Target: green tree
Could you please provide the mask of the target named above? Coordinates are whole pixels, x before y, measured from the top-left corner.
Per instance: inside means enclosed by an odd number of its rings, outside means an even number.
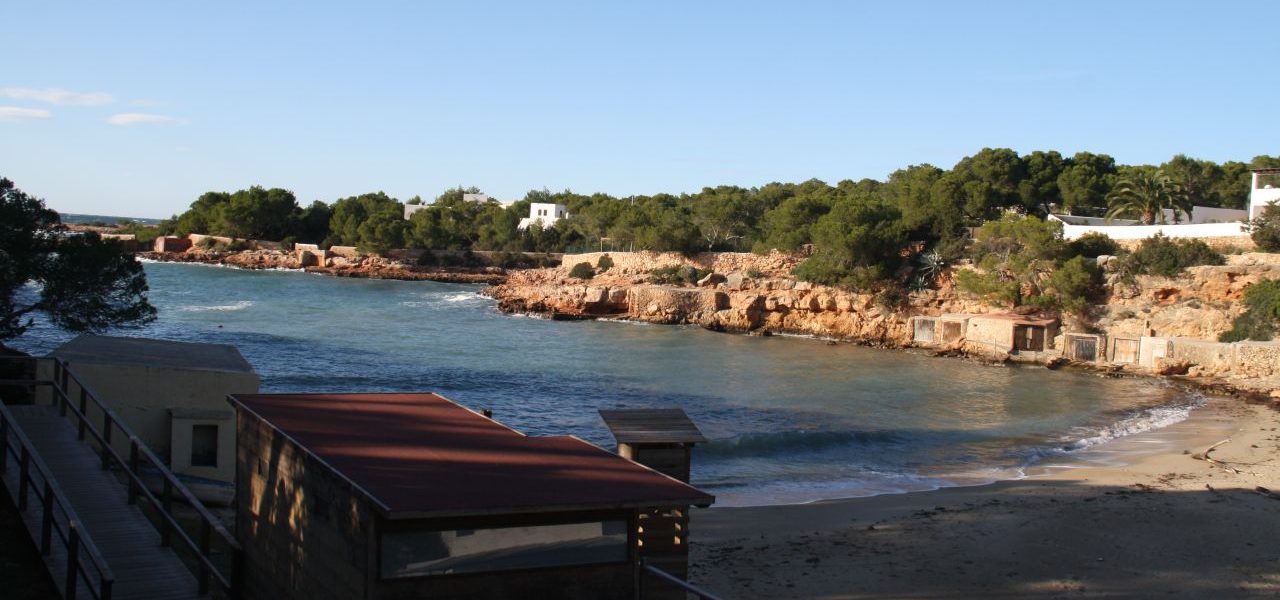
[[[1160,172],[1168,176],[1173,183],[1177,185],[1186,197],[1187,206],[1221,206],[1221,199],[1217,194],[1217,183],[1224,175],[1222,168],[1213,162],[1191,158],[1183,154],[1177,154],[1169,161],[1160,166]]]
[[[940,203],[962,207],[966,217],[975,223],[999,217],[1000,213],[1008,208],[1035,209],[1025,205],[1019,189],[1026,176],[1026,166],[1015,151],[1005,148],[997,149],[985,148],[972,156],[963,158],[952,170],[945,174],[933,191],[944,195]]]
[[[294,233],[301,211],[292,192],[279,188],[265,189],[259,186],[254,186],[246,190],[241,190],[232,194],[222,209],[221,227],[215,232],[238,238],[277,240]]]
[[[1048,214],[1052,205],[1062,205],[1062,199],[1058,181],[1067,163],[1058,151],[1035,151],[1023,157],[1025,178],[1018,183],[1018,191],[1024,207],[1030,212],[1042,215]]]
[[[1265,207],[1257,218],[1250,220],[1247,226],[1247,230],[1250,234],[1251,238],[1260,250],[1271,253],[1280,252],[1280,207],[1271,205]]]
[[[1116,171],[1116,165],[1114,159],[1108,155],[1085,152],[1077,152],[1067,163],[1058,177],[1058,184],[1063,209],[1069,214],[1076,214],[1094,207],[1105,206],[1106,196],[1113,185]]]
[[[818,180],[812,180],[798,187],[795,194],[784,200],[774,208],[764,213],[761,222],[761,239],[753,249],[764,254],[773,249],[793,251],[811,242],[811,228],[823,216],[829,212],[836,197],[835,190]]]
[[[0,178],[0,341],[19,336],[31,326],[33,313],[43,313],[57,326],[73,331],[100,331],[111,327],[143,324],[154,320],[156,312],[146,297],[148,289],[142,266],[117,243],[103,240],[96,234],[67,235],[61,225],[58,214],[45,206],[44,202],[21,191],[8,179]],[[23,289],[29,283],[34,283],[37,289]]]
[[[1136,216],[1142,224],[1147,225],[1166,222],[1164,211],[1168,209],[1173,210],[1176,222],[1183,213],[1189,214],[1191,207],[1184,192],[1179,185],[1161,171],[1150,171],[1136,169],[1119,179],[1107,198],[1110,208],[1106,215],[1108,220],[1128,216]]]
[[[1045,280],[1057,269],[1066,249],[1062,236],[1062,228],[1060,222],[1043,220],[1037,217],[1006,214],[1000,219],[987,222],[978,230],[971,254],[981,272],[963,271],[957,273],[957,285],[962,289],[990,300],[1017,306],[1028,296],[1034,297],[1043,294]]]
[[[866,291],[888,280],[902,264],[902,249],[906,242],[908,230],[902,221],[900,210],[869,194],[862,194],[838,200],[827,214],[820,218],[812,229],[815,251],[814,255],[796,268],[795,275],[803,280],[830,285],[840,285]]]
[[[403,216],[403,205],[383,192],[375,192],[341,199],[333,204],[329,236],[325,241],[325,245],[352,245],[375,252],[383,252],[392,248],[402,247],[406,225]]]

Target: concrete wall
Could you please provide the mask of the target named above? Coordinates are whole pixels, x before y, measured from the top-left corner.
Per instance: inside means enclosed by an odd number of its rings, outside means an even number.
[[[233,424],[225,397],[232,393],[256,393],[260,387],[257,374],[222,371],[209,371],[99,364],[78,362],[72,366],[76,373],[104,404],[108,405],[161,459],[169,459],[175,473],[193,475],[229,482],[234,481]],[[201,467],[186,471],[179,469],[177,465],[190,457],[190,431],[173,431],[171,425],[173,420],[170,409],[188,409],[223,412],[226,416],[220,421],[218,464],[216,468]],[[118,435],[112,442],[121,456],[129,456],[129,443]],[[175,435],[186,438],[186,443],[176,450],[171,443]],[[185,449],[186,455],[176,462],[173,458],[173,452]],[[207,419],[200,422],[219,422]]]
[[[1013,334],[1015,322],[1004,319],[992,319],[976,316],[969,319],[966,329],[965,336],[965,342],[979,344],[985,349],[1002,352],[1012,352],[1014,345]]]
[[[376,517],[365,501],[355,494],[347,482],[320,465],[257,418],[237,410],[236,479],[236,538],[244,550],[244,598],[327,600],[371,597],[375,560],[372,551]]]
[[[1180,224],[1174,225],[1096,225],[1072,225],[1063,223],[1064,239],[1073,240],[1091,232],[1102,233],[1116,240],[1140,240],[1149,238],[1159,233],[1170,238],[1241,238],[1242,243],[1249,241],[1249,237],[1241,229],[1241,222],[1225,223]]]
[[[1280,375],[1280,342],[1238,342],[1233,345],[1231,371],[1233,375],[1240,377],[1269,377]]]
[[[190,239],[168,236],[163,236],[155,238],[153,251],[158,252],[184,252],[192,247],[192,243]]]
[[[1232,361],[1232,345],[1211,341],[1180,337],[1171,338],[1170,346],[1171,351],[1165,362],[1185,363],[1203,366],[1216,371],[1230,370]]]
[[[333,256],[340,256],[346,258],[357,258],[361,255],[355,246],[331,246],[328,250],[329,254]]]
[[[1251,182],[1250,209],[1251,218],[1257,218],[1268,205],[1275,203],[1280,202],[1280,188],[1276,187],[1270,187],[1275,184],[1267,184],[1264,179],[1265,175],[1256,172],[1252,174]],[[1271,176],[1273,180],[1275,176]]]

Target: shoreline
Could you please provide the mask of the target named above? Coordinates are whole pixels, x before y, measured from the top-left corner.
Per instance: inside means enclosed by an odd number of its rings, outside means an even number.
[[[793,597],[856,598],[871,597],[1098,597],[1107,596],[1250,597],[1257,593],[1280,594],[1280,550],[1273,543],[1280,530],[1280,497],[1261,494],[1255,488],[1280,488],[1280,411],[1234,398],[1213,397],[1182,422],[1101,444],[1070,461],[1049,461],[1020,479],[918,492],[758,507],[718,507],[692,511],[692,581],[731,598]],[[1232,440],[1214,449],[1211,456],[1242,471],[1238,474],[1194,457],[1224,439]]]

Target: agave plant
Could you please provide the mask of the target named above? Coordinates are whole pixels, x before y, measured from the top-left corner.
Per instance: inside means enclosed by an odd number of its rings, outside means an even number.
[[[1166,222],[1164,211],[1172,208],[1176,222],[1181,213],[1189,213],[1191,209],[1188,197],[1183,188],[1161,171],[1153,172],[1137,171],[1126,178],[1118,181],[1107,197],[1110,208],[1106,214],[1107,221],[1118,217],[1135,215],[1143,225],[1162,224]]]

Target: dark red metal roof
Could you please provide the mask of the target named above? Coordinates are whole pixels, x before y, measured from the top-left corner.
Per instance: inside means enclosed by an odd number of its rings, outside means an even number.
[[[681,482],[571,436],[529,437],[433,393],[360,394],[263,394],[231,396],[233,404],[259,417],[351,482],[393,518],[495,514],[712,503],[715,498]]]

